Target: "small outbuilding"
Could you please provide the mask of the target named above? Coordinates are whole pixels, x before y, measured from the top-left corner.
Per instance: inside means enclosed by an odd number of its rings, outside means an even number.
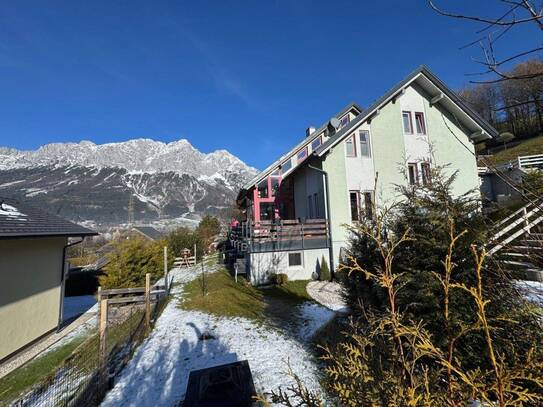
[[[0,198],[0,362],[6,359],[59,327],[62,320],[62,310],[64,285],[66,273],[66,249],[70,246],[79,243],[87,236],[98,235],[95,232],[33,207],[8,198]]]

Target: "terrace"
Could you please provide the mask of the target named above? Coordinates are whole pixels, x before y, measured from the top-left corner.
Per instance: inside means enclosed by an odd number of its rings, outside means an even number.
[[[254,221],[250,221],[242,222],[238,227],[231,227],[230,234],[230,244],[239,251],[256,253],[261,252],[328,248],[329,244],[329,236],[328,223],[326,219],[306,219],[303,221],[298,220]]]

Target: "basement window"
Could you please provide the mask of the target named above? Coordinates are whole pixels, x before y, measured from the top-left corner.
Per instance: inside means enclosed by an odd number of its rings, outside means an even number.
[[[288,254],[288,266],[291,267],[299,267],[303,265],[302,258],[302,253],[300,252],[293,252]]]

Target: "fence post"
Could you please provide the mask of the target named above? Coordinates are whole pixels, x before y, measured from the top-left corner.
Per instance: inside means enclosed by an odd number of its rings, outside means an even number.
[[[167,294],[169,290],[168,285],[168,259],[167,246],[164,246],[164,272],[165,290]]]
[[[102,289],[101,286],[98,286],[97,293],[97,301],[98,307],[97,316],[100,317],[101,313],[101,303],[102,297],[101,293]]]
[[[99,330],[99,336],[100,342],[99,353],[99,357],[100,365],[103,370],[104,375],[106,374],[107,348],[107,334],[108,312],[108,299],[100,299]]]
[[[150,328],[151,304],[150,303],[150,292],[151,288],[150,279],[151,276],[148,272],[145,277],[145,319],[146,329],[149,330]]]
[[[196,248],[196,244],[194,244],[194,264],[195,266],[197,262],[197,258],[196,255],[197,257]]]

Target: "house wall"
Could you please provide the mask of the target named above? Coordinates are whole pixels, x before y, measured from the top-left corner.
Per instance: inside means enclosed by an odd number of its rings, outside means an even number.
[[[324,187],[324,183],[322,174],[307,167],[304,167],[294,174],[293,179],[295,204],[294,205],[296,218],[303,219],[310,218],[308,203],[308,196],[312,197],[315,193],[317,194],[318,208],[318,214],[321,215],[317,217],[315,213],[313,214],[313,218],[325,218]]]
[[[0,360],[53,329],[57,326],[60,307],[62,256],[63,247],[67,242],[66,238],[39,238],[29,239],[0,240]]]
[[[406,161],[405,152],[405,138],[403,134],[401,108],[398,100],[394,103],[389,103],[380,109],[380,113],[372,119],[371,124],[372,143],[373,145],[375,174],[377,177],[377,185],[375,193],[376,204],[379,206],[386,205],[392,205],[398,198],[398,194],[395,185],[406,183],[405,172],[405,165]]]
[[[445,175],[452,175],[455,171],[459,171],[456,179],[452,186],[452,194],[458,196],[467,192],[473,190],[476,197],[480,197],[479,184],[479,180],[475,155],[475,147],[469,139],[469,134],[457,125],[458,121],[442,108],[439,103],[430,107],[430,103],[428,98],[424,98],[425,107],[427,114],[427,123],[429,138],[432,150],[432,161],[434,165],[441,166],[446,166],[443,171]]]
[[[328,173],[329,194],[330,204],[328,217],[329,216],[331,225],[332,241],[332,247],[334,262],[334,268],[338,263],[338,259],[340,254],[341,248],[348,246],[348,231],[344,226],[351,223],[348,186],[347,181],[346,165],[345,148],[343,143],[340,143],[331,150],[324,158],[322,162],[322,169]]]
[[[314,272],[318,270],[323,255],[328,262],[328,249],[324,248],[322,249],[301,250],[303,266],[289,268],[288,263],[288,253],[293,253],[298,251],[280,251],[260,253],[249,253],[249,271],[251,284],[258,285],[268,283],[273,274],[283,273],[288,275],[289,280],[304,280],[311,279]]]

